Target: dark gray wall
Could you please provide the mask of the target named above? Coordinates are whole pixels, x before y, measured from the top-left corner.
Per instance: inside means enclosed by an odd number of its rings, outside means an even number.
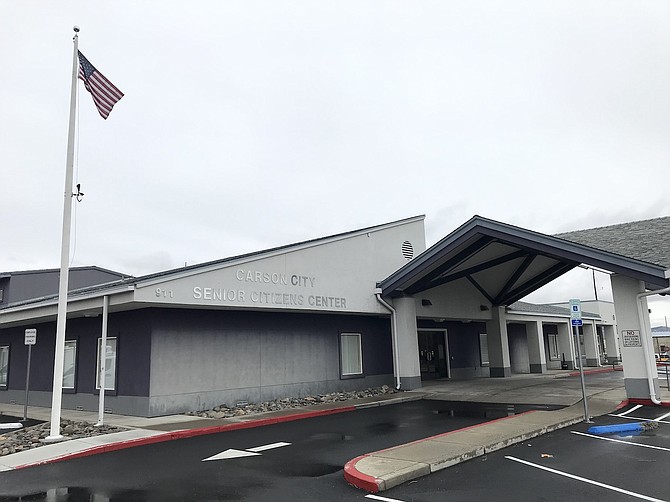
[[[234,404],[239,400],[260,401],[283,397],[359,389],[393,383],[392,351],[389,319],[371,316],[164,309],[155,308],[109,314],[108,337],[117,337],[117,378],[115,391],[107,393],[105,405],[115,413],[153,416],[206,408],[225,403]],[[38,343],[33,347],[30,404],[50,407],[55,337],[55,322],[0,330],[0,344],[10,344],[8,390],[0,390],[0,402],[23,402],[27,349],[24,343],[24,329],[38,328]],[[95,385],[97,339],[101,332],[101,316],[72,319],[67,322],[66,339],[77,339],[76,391],[65,391],[62,407],[96,411],[98,395]],[[340,379],[339,336],[340,332],[356,332],[362,334],[363,377]]]
[[[151,395],[151,413],[157,415],[196,409],[206,409],[222,404],[233,405],[238,401],[258,402],[283,397],[326,393],[331,391],[359,389],[392,382],[393,368],[390,329],[390,320],[369,316],[266,312],[183,310],[166,310],[153,312]],[[364,377],[340,378],[339,337],[341,332],[361,332]]]
[[[106,407],[118,413],[145,414],[149,395],[149,372],[151,345],[149,318],[140,311],[110,314],[108,325],[108,337],[117,337],[117,378],[115,391],[107,391]],[[37,406],[50,406],[51,400],[56,324],[53,322],[5,329],[0,330],[0,345],[10,345],[8,390],[0,390],[0,402],[12,402],[23,403],[27,360],[27,348],[24,344],[24,332],[26,328],[37,328],[37,344],[33,346],[31,359],[30,403]],[[80,407],[90,410],[96,410],[98,392],[95,387],[97,348],[97,340],[101,335],[101,317],[69,319],[66,326],[66,340],[77,340],[75,391],[64,390],[63,406]]]

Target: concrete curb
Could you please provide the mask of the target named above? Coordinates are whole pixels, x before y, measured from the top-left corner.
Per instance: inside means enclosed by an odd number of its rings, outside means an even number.
[[[584,370],[584,374],[587,375],[593,374],[606,373],[616,371],[623,371],[623,366],[617,366],[615,367],[607,367],[592,369]],[[580,376],[580,371],[573,371],[566,376],[573,377]]]
[[[344,477],[349,484],[371,493],[378,493],[408,481],[527,440],[549,432],[581,422],[583,417],[574,415],[547,423],[536,415],[537,411],[530,411],[521,414],[503,418],[434,436],[402,445],[358,456],[345,464]],[[496,429],[496,433],[488,433],[483,430],[487,427]]]

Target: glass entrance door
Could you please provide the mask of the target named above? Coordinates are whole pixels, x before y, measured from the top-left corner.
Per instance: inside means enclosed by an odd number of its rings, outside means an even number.
[[[447,377],[447,360],[446,356],[445,331],[418,331],[420,368],[422,380],[438,379]]]

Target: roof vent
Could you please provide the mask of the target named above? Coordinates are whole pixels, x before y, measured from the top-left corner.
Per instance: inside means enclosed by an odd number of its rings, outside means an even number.
[[[412,244],[408,241],[404,241],[402,244],[402,255],[403,255],[405,259],[410,260],[414,257],[414,252]]]

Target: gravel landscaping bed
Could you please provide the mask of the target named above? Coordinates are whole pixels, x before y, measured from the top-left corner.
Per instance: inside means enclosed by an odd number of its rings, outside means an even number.
[[[32,449],[44,445],[42,440],[50,435],[50,423],[46,422],[40,424],[8,432],[4,432],[0,437],[0,456],[6,455]],[[79,422],[67,420],[61,420],[61,434],[67,439],[73,439],[96,436],[109,433],[122,431],[126,429],[105,425],[97,427],[87,422]]]
[[[212,409],[203,411],[187,413],[188,415],[209,418],[221,419],[253,414],[256,414],[287,409],[294,409],[319,404],[340,402],[396,393],[397,391],[393,388],[385,385],[377,388],[369,388],[361,391],[337,392],[314,396],[309,396],[301,398],[286,398],[260,403],[250,403],[252,404],[241,403],[237,406],[231,408],[224,405],[217,406]]]

